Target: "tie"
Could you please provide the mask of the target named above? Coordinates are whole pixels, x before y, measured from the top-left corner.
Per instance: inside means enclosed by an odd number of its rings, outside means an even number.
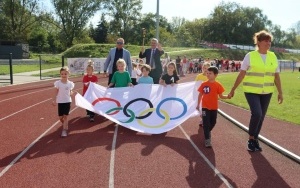
[[[155,49],[152,49],[151,54],[150,61],[150,65],[152,69],[155,69],[155,64],[154,59]]]

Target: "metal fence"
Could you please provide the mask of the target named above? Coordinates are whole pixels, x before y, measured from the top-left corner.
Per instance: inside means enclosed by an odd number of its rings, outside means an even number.
[[[222,49],[224,50],[228,49],[229,50],[243,50],[250,51],[255,50],[255,46],[248,45],[230,44],[217,43],[209,42],[205,42],[200,44],[200,46],[204,48]],[[284,53],[300,53],[300,49],[294,49],[284,48],[273,46],[271,47],[271,51],[275,52]]]
[[[10,54],[0,54],[0,67],[1,65],[0,74],[0,83],[8,83],[13,84],[13,74],[12,57],[12,53],[8,53]],[[9,72],[9,74],[6,73]]]

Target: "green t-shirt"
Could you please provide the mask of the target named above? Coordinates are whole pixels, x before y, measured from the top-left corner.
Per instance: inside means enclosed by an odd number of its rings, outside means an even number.
[[[131,84],[131,78],[128,72],[126,71],[122,73],[121,73],[118,71],[116,71],[113,75],[111,82],[112,83],[116,84],[115,85],[115,87],[127,87],[130,82]]]

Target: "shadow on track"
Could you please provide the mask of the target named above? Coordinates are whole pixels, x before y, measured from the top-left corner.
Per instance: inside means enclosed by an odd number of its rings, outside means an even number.
[[[251,161],[254,169],[257,175],[257,178],[252,187],[270,187],[274,188],[279,187],[277,188],[287,187],[285,188],[292,187],[285,182],[285,181],[272,166],[264,156],[259,152],[254,152],[256,153],[249,153],[251,156]]]

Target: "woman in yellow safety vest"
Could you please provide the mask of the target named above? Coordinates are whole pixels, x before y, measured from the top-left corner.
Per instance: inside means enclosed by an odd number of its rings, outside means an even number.
[[[268,108],[272,94],[274,91],[274,85],[276,86],[278,93],[278,102],[280,105],[283,101],[283,98],[280,77],[279,74],[280,71],[278,61],[276,55],[272,52],[269,51],[273,37],[271,34],[264,30],[256,32],[253,38],[257,49],[246,54],[242,63],[240,72],[229,94],[230,98],[234,96],[234,91],[243,80],[243,88],[245,96],[251,111],[251,117],[249,125],[249,129],[248,133],[249,135],[248,146],[248,150],[253,152],[256,151],[262,151],[258,141],[258,136],[262,126],[262,124]]]

